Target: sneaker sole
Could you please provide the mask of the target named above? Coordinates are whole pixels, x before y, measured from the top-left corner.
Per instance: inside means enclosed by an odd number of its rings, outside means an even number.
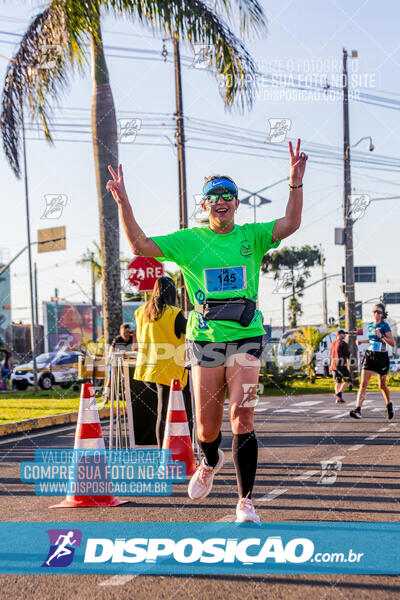
[[[260,522],[260,518],[256,519],[247,519],[243,521],[244,520],[240,520],[238,519],[234,522],[239,523],[254,522],[258,523]]]

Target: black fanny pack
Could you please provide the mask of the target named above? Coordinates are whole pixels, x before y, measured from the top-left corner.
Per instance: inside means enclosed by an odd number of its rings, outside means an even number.
[[[238,297],[240,298],[217,299],[206,299],[203,305],[195,305],[195,311],[202,313],[205,320],[229,320],[239,322],[242,326],[247,327],[251,322],[254,316],[256,308],[256,303],[253,301],[244,297]]]

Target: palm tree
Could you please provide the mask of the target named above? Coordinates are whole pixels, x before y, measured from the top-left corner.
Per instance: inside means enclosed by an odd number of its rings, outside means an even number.
[[[100,243],[102,252],[103,310],[105,341],[110,344],[122,320],[119,250],[119,226],[117,205],[105,187],[108,176],[107,164],[112,164],[116,170],[118,163],[117,126],[115,109],[101,35],[101,11],[105,10],[119,17],[126,16],[137,20],[163,36],[189,40],[193,44],[210,44],[208,55],[214,67],[219,89],[228,108],[236,104],[241,109],[252,106],[256,84],[256,66],[243,44],[234,34],[227,23],[205,3],[200,0],[65,0],[52,0],[47,7],[33,19],[7,69],[2,101],[1,129],[6,156],[16,176],[20,178],[20,158],[21,128],[24,107],[27,103],[32,119],[41,123],[46,139],[51,143],[51,116],[53,105],[70,83],[72,72],[76,70],[83,72],[88,63],[86,51],[90,41],[92,64],[92,131],[100,225]],[[266,26],[263,10],[258,0],[215,0],[215,10],[225,13],[229,23],[236,16],[231,4],[236,4],[241,32],[246,34],[264,30]]]
[[[315,354],[321,341],[332,332],[332,328],[320,332],[316,327],[308,326],[301,326],[288,339],[288,344],[295,340],[303,349],[302,362],[302,369],[309,379],[313,382],[315,381],[316,373],[316,359]]]
[[[94,279],[96,283],[102,280],[102,272],[103,268],[102,251],[100,245],[95,241],[93,241],[94,251],[92,251],[88,247],[76,264],[91,269],[93,268],[94,274]],[[120,254],[119,258],[121,270],[121,282],[122,302],[129,302],[143,299],[144,295],[139,292],[135,292],[126,289],[126,269],[131,259],[128,258]]]
[[[94,279],[96,283],[102,279],[102,254],[100,245],[95,241],[93,241],[95,252],[87,248],[85,252],[81,256],[81,258],[75,263],[78,265],[90,268],[91,270],[93,267],[94,275]]]
[[[101,281],[102,277],[103,263],[101,246],[95,241],[93,241],[94,251],[87,248],[85,252],[81,256],[81,258],[75,263],[77,264],[91,269],[93,264],[95,276],[95,282]],[[121,268],[126,267],[130,261],[130,259],[122,255],[120,255],[119,259]]]

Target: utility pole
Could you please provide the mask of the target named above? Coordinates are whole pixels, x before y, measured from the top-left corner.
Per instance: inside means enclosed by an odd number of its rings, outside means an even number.
[[[91,274],[92,296],[92,338],[93,342],[97,342],[97,310],[96,303],[95,270],[94,254],[95,253],[91,252]]]
[[[32,360],[34,384],[34,393],[38,393],[37,374],[36,352],[35,335],[35,325],[34,302],[33,287],[32,264],[31,242],[30,225],[29,202],[27,171],[27,169],[25,135],[24,120],[23,108],[21,104],[21,120],[22,142],[22,150],[24,174],[25,199],[26,219],[27,235],[29,282],[30,298],[31,328],[31,342]]]
[[[34,304],[35,320],[34,329],[35,343],[35,347],[37,347],[38,335],[38,327],[39,323],[38,312],[38,298],[37,277],[37,265],[35,261],[34,266],[34,271],[33,275],[34,279]]]
[[[323,325],[326,326],[328,325],[328,319],[327,312],[328,314],[327,305],[327,289],[326,276],[324,267],[325,263],[325,258],[322,252],[322,248],[320,245],[320,261],[322,273],[322,292],[323,314]]]
[[[56,342],[55,346],[57,347],[58,343],[58,290],[56,287],[54,292],[55,298],[55,328]]]
[[[346,329],[349,333],[348,338],[350,353],[350,367],[351,377],[354,382],[358,376],[358,366],[356,340],[355,288],[354,279],[353,231],[353,222],[351,216],[350,198],[351,190],[350,147],[349,115],[349,111],[347,61],[348,56],[347,52],[343,47],[343,123],[344,141],[343,148],[344,170],[344,231],[345,265],[344,269],[345,279],[345,317]],[[353,52],[351,56],[357,56]]]
[[[178,36],[175,34],[173,38],[174,52],[175,80],[176,102],[176,136],[177,146],[178,168],[179,192],[179,225],[180,229],[187,228],[188,224],[187,192],[186,179],[185,144],[183,106],[181,72],[179,42]],[[184,310],[185,316],[187,316],[189,301],[184,284],[182,273],[180,281],[182,309]]]
[[[34,266],[34,292],[35,320],[35,325],[38,326],[39,319],[38,318],[38,297],[37,276],[37,265],[35,261]]]

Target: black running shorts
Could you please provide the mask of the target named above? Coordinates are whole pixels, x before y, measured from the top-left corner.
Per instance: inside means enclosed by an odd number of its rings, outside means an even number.
[[[386,375],[389,371],[389,356],[387,351],[375,351],[367,350],[363,359],[362,366],[363,369],[373,371],[380,375]]]
[[[349,371],[347,367],[348,366],[338,366],[337,369],[333,370],[332,375],[333,373],[333,378],[336,383],[342,383],[342,379],[346,382],[351,382],[350,372]]]
[[[214,342],[186,340],[187,355],[192,367],[198,365],[204,367],[229,366],[228,358],[235,354],[249,354],[257,358],[260,357],[264,348],[263,341],[263,336],[247,338],[225,342]],[[233,361],[229,361],[233,364]]]

